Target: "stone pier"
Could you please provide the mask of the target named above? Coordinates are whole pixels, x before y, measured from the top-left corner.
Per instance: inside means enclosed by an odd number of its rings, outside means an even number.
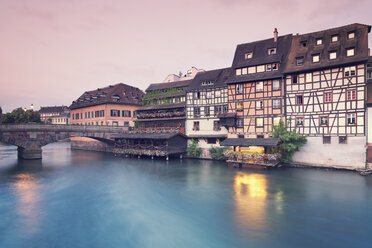
[[[37,159],[41,159],[42,157],[42,149],[40,148],[29,148],[29,149],[21,147],[18,147],[18,156],[19,158],[32,160]]]

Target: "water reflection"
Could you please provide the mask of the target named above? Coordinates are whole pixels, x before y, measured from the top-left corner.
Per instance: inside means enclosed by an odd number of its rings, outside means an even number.
[[[234,179],[234,186],[236,209],[235,207],[237,221],[243,230],[250,234],[261,236],[264,229],[266,229],[267,201],[267,186],[268,182],[265,176],[260,174],[250,174],[242,172],[238,172]]]
[[[16,198],[16,212],[19,217],[20,225],[25,234],[29,235],[33,234],[39,230],[41,205],[40,207],[40,185],[39,180],[34,175],[30,174],[23,173],[15,176],[15,181],[9,186],[13,191]]]

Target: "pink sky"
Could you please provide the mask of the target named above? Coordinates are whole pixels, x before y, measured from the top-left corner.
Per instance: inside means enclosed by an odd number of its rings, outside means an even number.
[[[372,24],[371,10],[372,4],[371,0],[314,0],[310,1],[288,0],[277,1],[253,0],[180,0],[134,1],[112,0],[0,0],[0,105],[5,112],[21,106],[28,107],[32,102],[36,107],[54,105],[69,105],[85,91],[121,82],[135,86],[145,90],[150,83],[160,82],[170,73],[184,72],[192,66],[205,69],[215,69],[231,66],[236,44],[272,37],[274,27],[277,27],[280,35],[292,33],[306,33],[353,23]]]

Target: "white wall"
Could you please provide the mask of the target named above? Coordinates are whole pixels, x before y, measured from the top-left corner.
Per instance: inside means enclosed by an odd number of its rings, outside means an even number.
[[[306,164],[318,166],[331,167],[354,169],[361,168],[365,168],[366,154],[366,137],[348,137],[347,144],[340,144],[337,136],[331,138],[331,144],[323,144],[323,137],[307,137],[308,142],[294,155],[293,160],[294,163]]]
[[[372,107],[368,107],[367,110],[367,116],[368,116],[366,127],[367,125],[368,139],[367,143],[372,143]]]

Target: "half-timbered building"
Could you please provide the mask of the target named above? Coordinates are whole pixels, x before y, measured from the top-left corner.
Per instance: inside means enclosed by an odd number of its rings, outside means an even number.
[[[286,77],[286,113],[290,128],[295,128],[302,134],[308,135],[308,142],[294,157],[295,162],[323,165],[330,165],[356,167],[364,167],[366,155],[365,101],[366,97],[366,66],[368,58],[368,37],[371,27],[366,25],[355,24],[302,35],[293,36],[291,48],[285,70]]]
[[[292,35],[279,36],[275,28],[273,38],[239,45],[237,46],[232,66],[233,71],[228,81],[228,107],[229,113],[220,116],[222,124],[228,127],[228,138],[265,138],[270,137],[273,124],[277,124],[281,120],[285,120],[284,95],[284,81],[282,72],[291,43]]]
[[[199,72],[192,81],[189,87],[186,98],[187,102],[186,106],[187,110],[186,129],[186,133],[189,138],[198,140],[199,145],[203,150],[202,157],[209,157],[208,148],[214,146],[218,146],[221,141],[227,137],[227,129],[221,125],[218,115],[228,111],[227,100],[227,85],[226,83],[231,71],[230,67],[224,69],[220,69],[202,72]]]

